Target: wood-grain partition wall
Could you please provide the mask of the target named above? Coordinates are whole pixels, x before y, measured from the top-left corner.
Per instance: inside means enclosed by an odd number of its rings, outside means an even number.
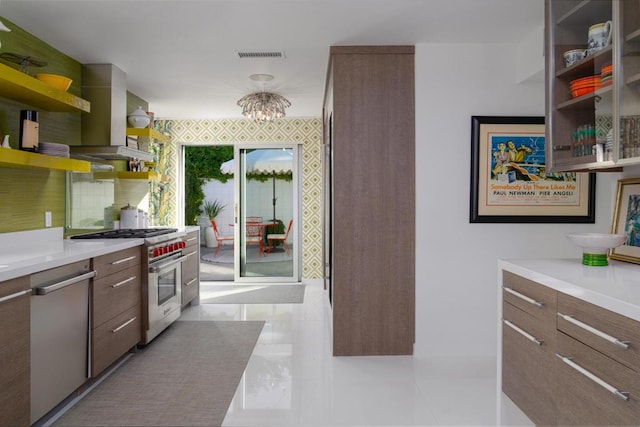
[[[324,118],[332,116],[332,139],[332,186],[333,194],[331,279],[333,320],[333,355],[412,355],[415,336],[415,169],[414,46],[342,46],[331,48]]]

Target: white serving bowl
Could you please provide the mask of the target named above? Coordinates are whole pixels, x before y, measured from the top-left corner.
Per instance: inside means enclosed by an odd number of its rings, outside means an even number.
[[[593,266],[604,266],[608,265],[607,256],[609,249],[617,247],[623,244],[626,239],[626,235],[622,234],[590,233],[574,233],[567,234],[567,238],[576,245],[582,248],[583,252],[583,264]]]
[[[573,243],[582,248],[584,253],[603,254],[607,253],[609,249],[617,247],[623,244],[627,235],[622,234],[590,233],[574,233],[566,235]]]

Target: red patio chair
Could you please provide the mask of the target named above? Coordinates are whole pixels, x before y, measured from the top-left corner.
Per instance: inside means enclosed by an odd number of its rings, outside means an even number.
[[[233,249],[234,241],[234,237],[232,236],[221,236],[217,227],[217,225],[214,219],[211,219],[211,223],[213,228],[214,233],[217,243],[216,249],[214,253],[214,257],[216,257],[223,242],[228,241],[232,242],[232,247]]]

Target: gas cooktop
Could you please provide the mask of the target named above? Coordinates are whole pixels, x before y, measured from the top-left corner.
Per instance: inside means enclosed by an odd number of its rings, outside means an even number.
[[[110,230],[92,233],[76,235],[69,237],[72,239],[104,239],[127,238],[147,238],[172,233],[178,230],[174,228],[148,228],[146,229],[124,229]]]

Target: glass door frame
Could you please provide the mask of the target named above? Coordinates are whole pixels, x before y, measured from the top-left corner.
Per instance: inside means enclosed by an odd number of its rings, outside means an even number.
[[[303,179],[302,174],[302,143],[248,143],[231,142],[223,144],[207,143],[181,143],[177,158],[176,188],[181,190],[176,192],[176,225],[184,227],[185,223],[184,211],[185,207],[184,196],[185,174],[185,146],[203,146],[214,147],[222,145],[234,147],[234,158],[239,158],[239,149],[274,148],[288,148],[293,150],[292,209],[293,226],[289,234],[292,243],[293,273],[291,277],[240,277],[240,245],[234,245],[234,283],[300,283],[302,272],[302,229],[300,225],[302,216],[302,205],[301,200]],[[234,221],[240,205],[240,179],[234,179]],[[234,227],[234,240],[239,243],[240,229],[244,227]],[[239,161],[234,162],[235,175],[239,176]]]
[[[243,143],[234,145],[234,192],[235,196],[234,203],[234,239],[237,243],[234,248],[234,283],[301,283],[301,235],[299,226],[301,215],[301,207],[300,200],[302,179],[301,174],[301,150],[302,144],[298,143]],[[243,236],[246,232],[246,212],[243,207],[247,205],[244,199],[246,196],[244,174],[244,157],[241,152],[256,149],[289,149],[293,150],[292,171],[292,212],[293,225],[289,235],[293,244],[292,253],[293,271],[291,276],[242,276],[243,259],[245,248]],[[285,234],[287,225],[285,223]]]

